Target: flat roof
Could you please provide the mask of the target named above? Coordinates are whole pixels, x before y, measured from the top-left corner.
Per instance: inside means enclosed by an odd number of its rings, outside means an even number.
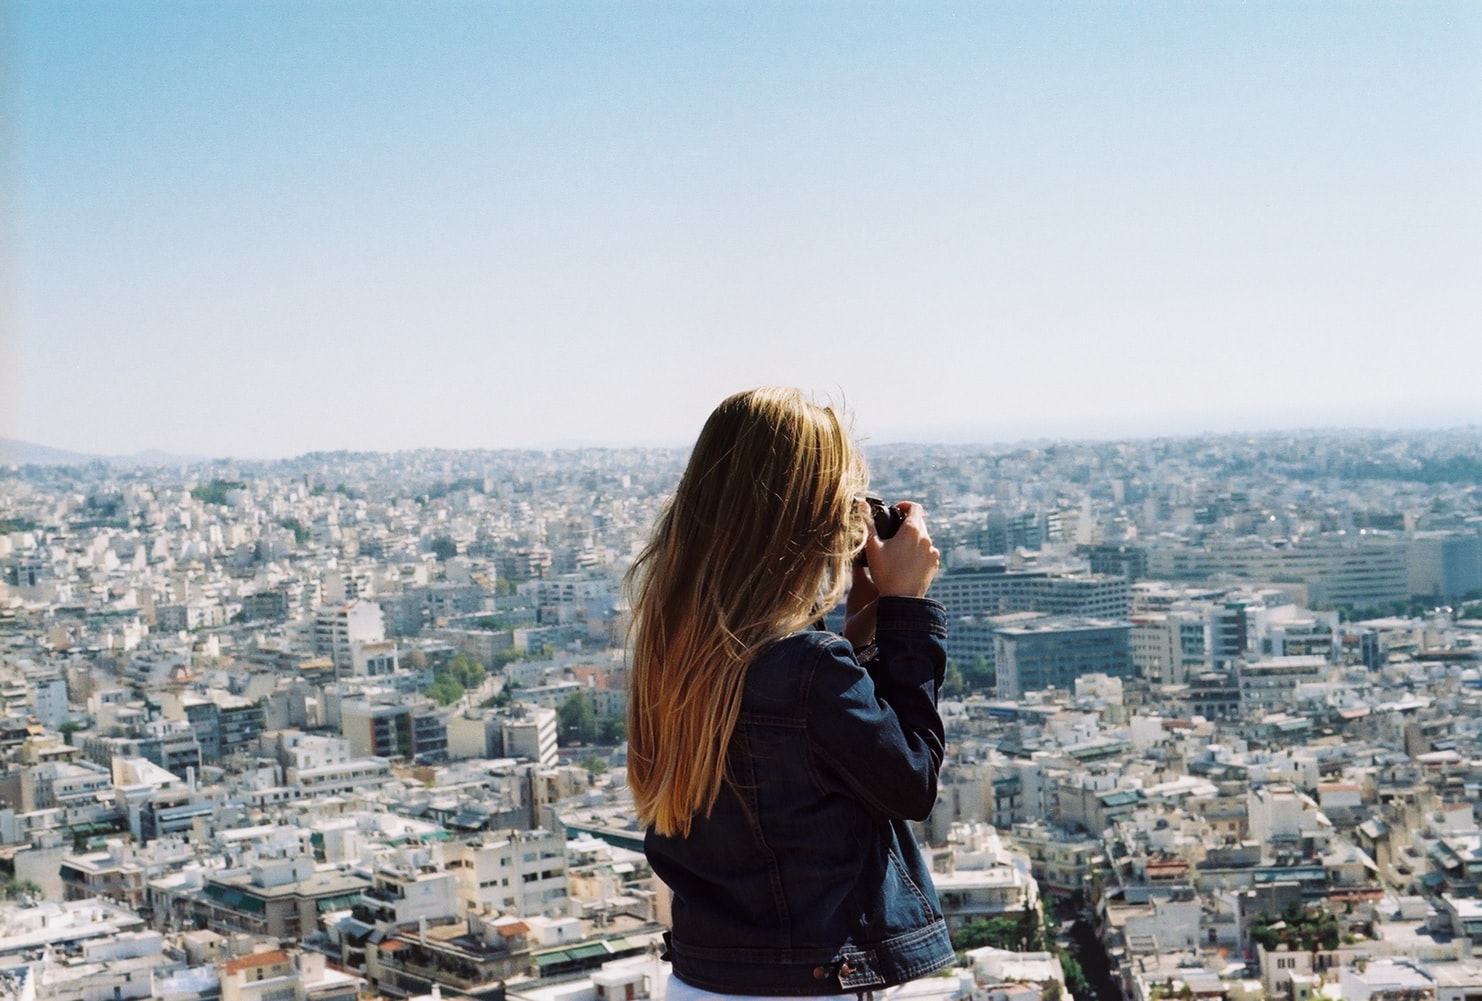
[[[225,965],[225,969],[228,974],[237,972],[244,969],[287,963],[289,959],[288,955],[282,950],[271,950],[251,954],[228,961]]]

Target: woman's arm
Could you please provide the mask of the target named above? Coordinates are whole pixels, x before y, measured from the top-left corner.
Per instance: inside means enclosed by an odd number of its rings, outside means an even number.
[[[945,667],[946,612],[939,603],[922,598],[883,596],[877,602],[875,639],[880,653],[868,672],[857,663],[845,641],[834,642],[820,651],[807,696],[806,722],[810,744],[820,760],[870,811],[882,817],[924,820],[936,802],[937,778],[944,754],[944,733],[936,702]]]

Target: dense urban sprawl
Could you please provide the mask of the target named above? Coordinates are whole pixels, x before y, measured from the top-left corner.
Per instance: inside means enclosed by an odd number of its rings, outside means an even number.
[[[281,461],[94,462],[0,467],[0,932],[0,997],[102,1001],[344,1001],[373,996],[575,1001],[642,998],[657,990],[668,896],[647,868],[624,780],[626,618],[621,579],[683,467],[676,449],[319,454]],[[964,964],[951,975],[899,989],[910,997],[1002,1001],[1205,999],[1209,1001],[1482,1001],[1482,432],[1322,432],[986,447],[880,446],[869,449],[876,492],[924,502],[945,568],[931,588],[952,622],[942,707],[950,746],[935,810],[917,829]]]

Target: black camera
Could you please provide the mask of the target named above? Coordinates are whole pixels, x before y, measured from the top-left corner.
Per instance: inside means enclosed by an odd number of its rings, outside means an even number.
[[[905,514],[898,505],[887,506],[880,497],[866,494],[863,498],[868,506],[874,524],[876,536],[882,540],[891,538],[898,530],[905,520]]]

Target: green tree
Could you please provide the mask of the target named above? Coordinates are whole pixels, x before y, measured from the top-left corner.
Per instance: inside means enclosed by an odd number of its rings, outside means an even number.
[[[1017,915],[1002,915],[987,919],[975,919],[966,923],[953,938],[953,946],[958,950],[979,948],[987,946],[1013,951],[1048,951],[1049,939],[1038,907],[1026,904]]]
[[[446,675],[442,675],[434,680],[433,684],[424,691],[426,695],[444,706],[457,702],[464,694],[465,688],[451,677]]]
[[[445,670],[446,675],[457,681],[464,689],[475,689],[485,680],[486,672],[482,664],[470,657],[465,653],[459,652],[450,659]]]
[[[450,538],[440,537],[432,540],[430,544],[430,550],[440,562],[444,562],[456,555],[458,550],[456,542]]]
[[[942,697],[950,699],[959,698],[967,693],[963,674],[954,661],[948,661],[945,671],[944,678],[940,693]]]
[[[564,701],[557,709],[558,727],[558,742],[565,746],[595,742],[597,735],[597,716],[590,696],[584,691],[578,691]]]
[[[969,664],[962,667],[962,676],[966,691],[991,693],[996,690],[996,671],[983,654],[977,654]]]
[[[601,743],[612,745],[619,744],[626,740],[627,730],[627,720],[621,717],[606,717],[599,721],[599,739]]]
[[[485,680],[486,672],[481,664],[461,651],[452,656],[446,663],[434,666],[434,682],[425,690],[425,694],[444,705],[449,705],[461,699],[467,690],[475,689]]]
[[[964,924],[952,938],[953,947],[958,950],[967,950],[988,947],[1017,951],[1021,949],[1019,942],[1019,918],[1006,916],[984,919],[974,919]]]
[[[207,484],[196,486],[190,492],[193,498],[204,503],[226,505],[226,495],[229,490],[243,488],[246,484],[236,481],[230,481],[218,478],[211,481]]]
[[[1019,948],[1023,951],[1044,951],[1048,945],[1044,922],[1038,908],[1026,902],[1017,919],[1017,932],[1019,941],[1023,943]]]
[[[1308,909],[1295,905],[1287,908],[1278,920],[1266,914],[1255,919],[1251,933],[1252,940],[1270,950],[1284,944],[1290,949],[1311,952],[1338,947],[1341,937],[1337,916],[1320,907]]]
[[[1057,949],[1059,959],[1067,988],[1072,995],[1078,998],[1088,997],[1090,993],[1090,985],[1078,960],[1067,951]]]

